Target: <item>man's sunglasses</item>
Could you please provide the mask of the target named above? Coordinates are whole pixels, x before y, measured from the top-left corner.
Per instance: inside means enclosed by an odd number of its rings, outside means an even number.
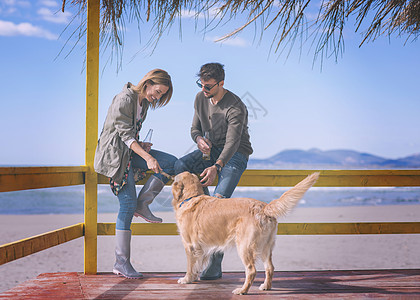
[[[206,91],[210,91],[213,88],[220,83],[220,81],[215,84],[211,86],[204,85],[203,87],[203,85],[200,81],[200,80],[199,78],[196,82],[197,85],[201,90],[204,86],[204,88]]]

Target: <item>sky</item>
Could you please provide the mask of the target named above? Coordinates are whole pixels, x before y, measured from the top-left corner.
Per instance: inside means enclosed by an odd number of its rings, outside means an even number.
[[[136,24],[126,24],[121,69],[117,71],[115,56],[109,64],[110,51],[104,51],[101,56],[99,91],[99,132],[102,127],[110,102],[128,81],[136,84],[150,69],[161,68],[169,72],[173,80],[174,93],[170,103],[165,107],[150,111],[143,128],[144,135],[151,127],[154,131],[153,147],[180,157],[196,148],[190,136],[194,97],[199,90],[195,83],[200,66],[211,61],[224,64],[226,73],[225,88],[240,96],[249,109],[249,131],[254,152],[251,158],[267,158],[283,150],[317,148],[321,150],[349,149],[393,159],[420,153],[420,96],[418,84],[420,76],[420,41],[406,41],[406,37],[383,37],[358,47],[363,38],[350,27],[344,32],[345,46],[342,56],[326,58],[314,61],[314,52],[309,46],[292,48],[290,55],[269,51],[274,32],[268,30],[260,40],[260,31],[252,26],[228,41],[220,43],[214,41],[242,25],[246,18],[239,18],[210,32],[203,33],[203,22],[198,19],[198,27],[187,12],[182,19],[182,38],[177,23],[163,35],[155,50],[145,46],[152,25],[146,22],[141,25],[140,39]],[[2,132],[0,152],[0,165],[83,165],[85,141],[85,40],[74,47],[74,39],[66,43],[77,23],[71,25],[65,30],[73,15],[71,10],[61,13],[61,1],[49,0],[40,1],[0,0],[0,51],[1,97],[0,124]]]

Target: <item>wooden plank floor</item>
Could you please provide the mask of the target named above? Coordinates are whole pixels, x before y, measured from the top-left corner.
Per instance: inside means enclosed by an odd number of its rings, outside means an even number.
[[[44,273],[33,279],[25,282],[1,294],[0,299],[198,299],[202,300],[211,299],[277,299],[281,298],[308,299],[357,299],[372,298],[395,299],[420,299],[420,270],[364,270],[360,271],[323,271],[275,272],[272,291],[259,291],[258,287],[263,281],[264,273],[260,271],[248,295],[241,296],[233,295],[230,291],[242,285],[244,278],[244,273],[223,273],[223,278],[215,281],[201,281],[194,284],[184,285],[177,284],[177,279],[185,274],[182,273],[145,273],[144,280],[131,280],[116,276],[111,273],[102,273],[95,275],[85,275],[77,272],[63,273]]]

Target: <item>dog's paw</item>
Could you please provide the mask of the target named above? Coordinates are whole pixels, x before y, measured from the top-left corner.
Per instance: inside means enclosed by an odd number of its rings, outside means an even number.
[[[247,294],[247,291],[241,288],[238,288],[234,290],[233,289],[232,293],[238,295],[242,295]]]
[[[190,280],[185,276],[185,277],[178,279],[178,283],[181,284],[188,284],[193,282]]]
[[[271,290],[271,286],[265,284],[261,284],[259,288],[259,290]]]

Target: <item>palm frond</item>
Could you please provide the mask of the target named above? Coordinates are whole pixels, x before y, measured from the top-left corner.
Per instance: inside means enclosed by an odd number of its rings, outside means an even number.
[[[270,28],[276,28],[271,43],[271,51],[278,52],[280,48],[289,45],[292,49],[296,40],[300,38],[301,44],[307,40],[301,37],[305,34],[313,39],[315,58],[319,56],[324,57],[334,56],[336,58],[342,53],[344,45],[344,38],[343,33],[350,17],[354,17],[356,21],[355,31],[359,32],[365,25],[365,29],[361,34],[361,45],[368,41],[373,41],[381,36],[405,36],[414,41],[418,38],[420,30],[420,0],[340,0],[322,1],[317,18],[308,22],[306,18],[310,6],[315,6],[319,1],[301,0],[227,0],[223,1],[209,0],[129,0],[101,0],[101,49],[111,49],[111,55],[117,57],[119,62],[122,55],[124,44],[124,35],[126,22],[136,22],[140,33],[143,24],[151,21],[152,29],[147,35],[148,39],[145,45],[155,48],[163,34],[170,30],[171,26],[178,20],[181,28],[181,17],[186,12],[195,13],[196,30],[200,15],[204,17],[204,33],[213,30],[223,24],[228,23],[240,16],[246,16],[246,22],[235,30],[224,35],[219,41],[228,39],[240,33],[251,24],[256,25],[258,20],[261,27],[261,35]],[[70,1],[62,0],[62,11],[70,7],[76,10],[80,24],[77,29],[78,42],[86,33],[86,14],[87,0],[74,0]],[[117,69],[122,66],[117,63]]]

